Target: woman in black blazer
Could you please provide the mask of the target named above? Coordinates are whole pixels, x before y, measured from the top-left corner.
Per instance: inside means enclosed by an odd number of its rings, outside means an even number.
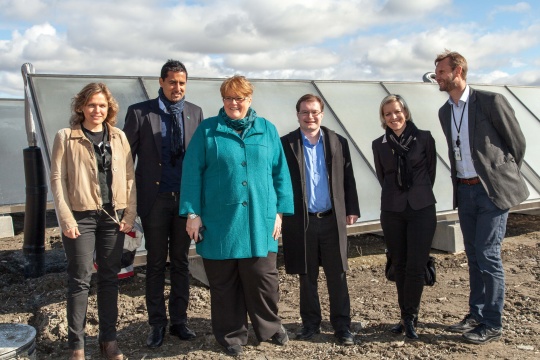
[[[429,131],[419,130],[412,121],[410,111],[404,99],[398,95],[389,95],[382,100],[379,111],[380,119],[385,134],[373,141],[372,146],[377,177],[382,187],[381,202],[381,224],[395,273],[398,301],[401,313],[401,321],[389,331],[398,335],[404,332],[408,338],[414,340],[418,339],[415,328],[417,321],[421,297],[424,285],[424,270],[427,263],[436,225],[435,197],[432,190],[436,171],[436,157],[435,142]]]

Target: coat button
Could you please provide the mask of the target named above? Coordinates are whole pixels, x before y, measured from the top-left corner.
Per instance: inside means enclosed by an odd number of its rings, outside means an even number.
[[[243,181],[242,184],[244,186],[248,185],[247,184],[247,181]]]
[[[155,184],[158,185],[160,184],[159,181],[156,181]]]
[[[245,207],[247,206],[247,201],[245,201],[241,204]]]
[[[246,163],[248,162],[244,161],[240,164],[244,167],[248,164]]]

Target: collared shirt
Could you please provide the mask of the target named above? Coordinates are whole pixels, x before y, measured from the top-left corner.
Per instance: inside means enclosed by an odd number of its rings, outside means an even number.
[[[179,192],[182,173],[182,157],[177,160],[174,167],[171,163],[171,127],[172,121],[171,116],[162,101],[159,98],[159,106],[162,111],[160,115],[162,144],[161,153],[161,159],[162,173],[159,188],[159,192]],[[179,123],[182,128],[183,126],[183,121]]]
[[[331,209],[331,202],[329,189],[328,176],[325,161],[323,139],[323,132],[321,128],[319,138],[316,144],[312,145],[303,133],[301,132],[303,141],[306,176],[306,189],[308,196],[308,212],[322,212]]]
[[[459,134],[460,144],[459,146],[462,160],[457,160],[456,162],[457,178],[470,178],[478,176],[475,170],[472,158],[470,146],[468,110],[470,90],[469,86],[467,85],[461,97],[456,105],[450,97],[448,101],[451,107],[451,119],[452,147],[456,147],[456,141]]]

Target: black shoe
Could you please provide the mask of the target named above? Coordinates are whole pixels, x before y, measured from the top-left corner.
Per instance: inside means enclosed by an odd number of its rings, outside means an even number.
[[[242,346],[240,345],[234,344],[236,345],[232,345],[225,347],[225,352],[227,355],[236,357],[241,355],[243,351]]]
[[[288,343],[289,339],[287,332],[283,325],[282,324],[280,330],[271,337],[272,341],[278,345],[284,346],[285,345]]]
[[[479,324],[477,320],[473,318],[472,314],[468,313],[464,318],[464,319],[457,323],[449,326],[446,330],[453,332],[457,332],[462,333],[473,330]]]
[[[401,335],[404,331],[404,327],[402,323],[403,322],[400,322],[394,326],[390,328],[390,332],[397,335]]]
[[[296,339],[301,340],[308,340],[312,338],[315,334],[319,334],[320,332],[320,328],[319,326],[315,327],[308,326],[304,326],[299,330],[301,331],[296,334]]]
[[[148,348],[156,348],[161,346],[163,342],[166,328],[165,326],[152,326],[152,328],[148,335],[146,343]]]
[[[467,341],[474,344],[483,344],[492,341],[500,339],[502,336],[502,328],[492,328],[488,327],[484,324],[478,324],[474,329],[464,333],[462,336]]]
[[[347,346],[351,346],[355,344],[353,334],[347,329],[348,330],[338,331],[335,334],[336,338],[337,336],[338,342],[342,345]]]
[[[195,338],[196,336],[195,332],[190,329],[184,324],[174,324],[170,326],[169,331],[171,335],[179,337],[182,340],[190,340]]]
[[[415,330],[415,318],[411,317],[406,317],[403,321],[403,326],[405,333],[406,337],[411,340],[418,340],[419,338]]]

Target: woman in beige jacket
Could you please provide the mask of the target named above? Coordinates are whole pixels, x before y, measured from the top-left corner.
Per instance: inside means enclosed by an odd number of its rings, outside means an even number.
[[[99,340],[101,355],[108,359],[124,359],[116,340],[118,285],[117,275],[120,270],[125,233],[131,231],[136,215],[136,195],[133,162],[129,143],[123,132],[114,127],[119,106],[104,83],[89,83],[73,98],[70,127],[59,130],[54,140],[51,169],[51,186],[67,259],[68,286],[67,301],[68,339],[70,351],[70,360],[84,359],[85,326],[88,295],[94,260],[94,250],[97,267],[97,294],[99,325]]]

